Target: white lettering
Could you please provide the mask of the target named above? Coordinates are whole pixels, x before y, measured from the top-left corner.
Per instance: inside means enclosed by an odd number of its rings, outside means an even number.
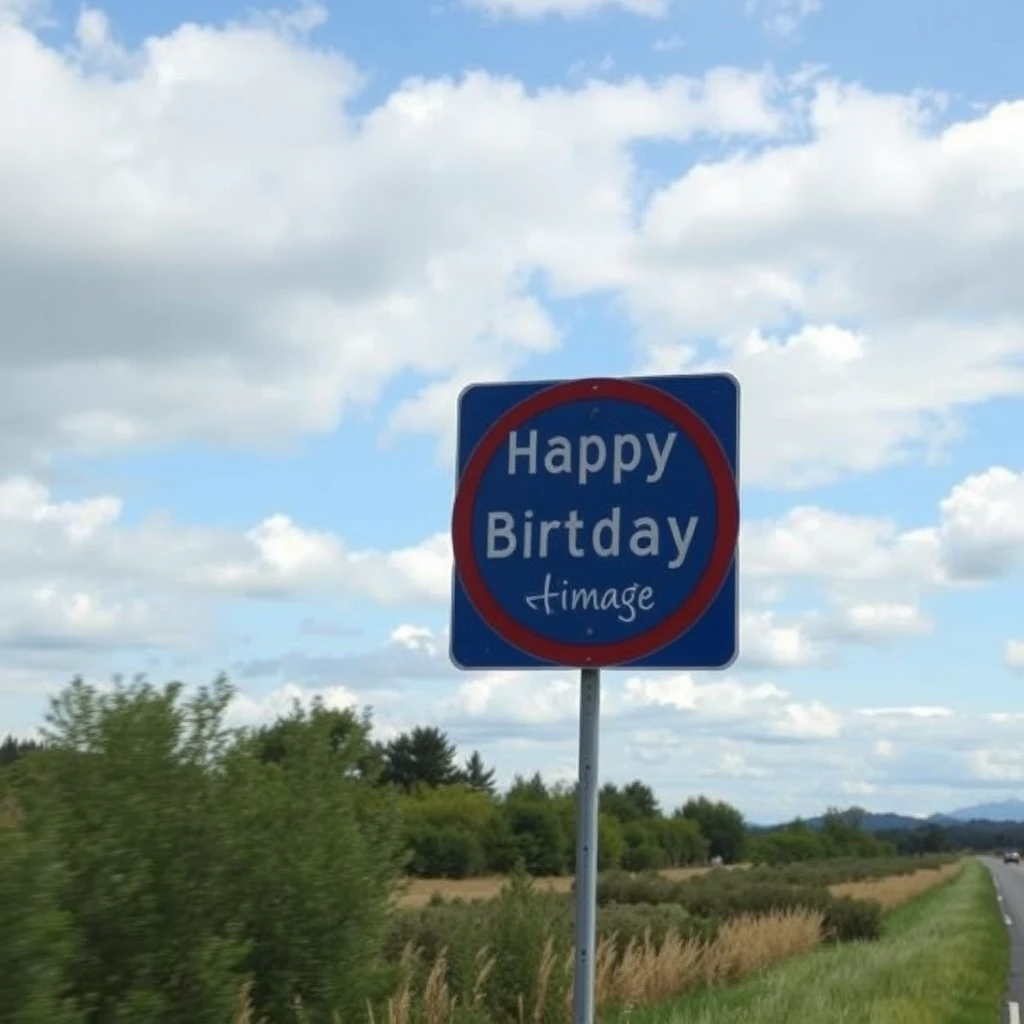
[[[595,554],[600,557],[618,557],[620,549],[620,523],[621,511],[619,507],[614,507],[609,516],[601,519],[594,525],[592,532],[592,546]],[[611,530],[611,538],[606,544],[603,540],[602,535]]]
[[[578,536],[579,531],[584,525],[583,520],[578,516],[578,511],[574,509],[570,511],[569,515],[565,523],[565,525],[569,538],[569,552],[572,557],[579,558],[584,557],[584,551],[579,547]]]
[[[638,438],[633,434],[615,434],[613,441],[613,481],[616,485],[622,481],[624,473],[629,473],[636,469],[639,464],[642,454],[642,448]],[[624,452],[628,446],[631,453],[627,460]]]
[[[587,481],[587,477],[599,471],[605,464],[607,457],[607,449],[604,439],[597,435],[585,435],[580,438],[579,483],[584,486]],[[592,459],[589,454],[592,449],[595,453]]]
[[[665,471],[670,453],[674,445],[677,434],[674,430],[667,435],[664,447],[659,449],[656,436],[649,432],[645,435],[655,464],[655,472],[646,476],[647,483],[657,483],[661,478]]]
[[[551,532],[560,528],[562,524],[560,520],[546,520],[541,522],[540,527],[539,547],[538,558],[546,558],[548,554],[549,536]]]
[[[523,558],[527,559],[532,557],[533,540],[533,523],[532,519],[534,514],[532,510],[527,510],[524,514],[523,545]]]
[[[515,532],[515,520],[512,514],[502,511],[488,513],[486,555],[487,559],[508,557],[516,552],[517,544]],[[507,542],[502,550],[496,549],[495,542],[498,538]]]
[[[532,475],[537,473],[537,458],[538,432],[535,428],[529,432],[529,443],[525,446],[519,446],[517,442],[517,431],[511,431],[509,438],[509,450],[508,475],[516,475],[516,460],[524,454],[528,460],[528,466],[527,473]]]
[[[515,515],[506,511],[488,512],[486,555],[487,559],[503,559],[518,553],[524,559],[556,557],[565,551],[573,558],[581,559],[591,554],[601,558],[619,558],[622,552],[622,509],[614,505],[606,516],[594,521],[586,535],[590,547],[581,545],[581,533],[589,525],[574,508],[564,520],[555,519],[536,521],[533,509],[525,510],[518,524]],[[632,529],[628,538],[629,553],[638,558],[659,557],[661,553],[660,542],[663,524],[653,517],[643,516],[632,520]],[[677,569],[685,563],[699,522],[699,516],[690,516],[684,527],[676,517],[670,516],[663,520],[673,541],[674,551],[667,562],[668,569]],[[557,541],[564,528],[565,548]]]
[[[660,548],[660,530],[657,521],[650,517],[639,517],[633,521],[634,531],[631,536],[629,544],[631,552],[638,557],[658,556]]]
[[[613,484],[621,484],[628,476],[639,468],[644,458],[645,449],[638,435],[631,433],[616,433],[611,438],[611,475]],[[591,477],[603,470],[609,462],[609,443],[602,435],[588,434],[578,437],[576,474],[580,485],[585,485]],[[523,444],[517,431],[510,431],[508,445],[508,474],[513,477],[519,469],[519,459],[525,459],[525,472],[529,475],[537,474],[540,442],[538,429],[527,431],[527,441]],[[573,474],[574,470],[574,442],[564,435],[556,435],[547,439],[542,468],[551,475]],[[661,442],[653,432],[643,435],[654,467],[644,475],[647,483],[657,483],[663,478],[678,433],[671,430]]]
[[[677,549],[677,556],[667,564],[670,569],[677,569],[684,563],[698,523],[698,516],[690,516],[684,536],[681,532],[676,517],[668,517],[669,528]]]
[[[548,444],[549,449],[544,459],[544,466],[548,473],[555,474],[572,473],[572,448],[570,440],[563,436],[556,436],[549,439]]]
[[[618,620],[624,623],[635,622],[639,611],[646,613],[654,610],[654,592],[652,587],[635,582],[621,588],[572,587],[567,579],[556,585],[550,573],[546,573],[541,591],[524,597],[526,604],[533,611],[542,611],[546,616],[573,611],[614,611]]]

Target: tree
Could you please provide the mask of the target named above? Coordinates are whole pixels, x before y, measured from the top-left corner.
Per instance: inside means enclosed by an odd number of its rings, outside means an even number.
[[[746,827],[742,812],[723,801],[712,801],[704,796],[690,799],[675,815],[696,822],[709,843],[709,854],[712,858],[720,856],[725,863],[736,863],[742,859],[746,837]]]
[[[495,773],[493,769],[487,770],[479,751],[474,750],[466,762],[462,775],[464,782],[472,789],[486,793],[492,796],[496,794]]]
[[[421,877],[459,878],[481,873],[486,866],[488,842],[494,831],[497,808],[489,794],[461,785],[442,788],[420,787],[400,803],[406,839],[411,851],[410,872]]]
[[[230,1019],[245,972],[248,943],[240,932],[233,886],[229,831],[222,818],[228,808],[212,768],[221,759],[230,739],[222,720],[232,693],[223,679],[187,700],[177,682],[158,689],[139,679],[127,686],[117,680],[112,692],[101,692],[77,679],[52,701],[44,735],[48,749],[28,759],[18,794],[25,836],[55,852],[56,903],[68,918],[73,947],[67,983],[79,1006],[90,1005],[90,1022],[138,1019],[164,1024],[186,1019],[201,1024]]]
[[[650,786],[636,779],[620,789],[614,783],[607,783],[600,789],[599,802],[602,810],[613,815],[623,824],[660,816],[661,812],[656,798]]]
[[[0,768],[13,764],[29,754],[42,749],[42,744],[32,740],[23,740],[8,734],[0,745]]]
[[[432,787],[451,785],[459,780],[460,773],[456,763],[456,748],[443,731],[435,727],[417,727],[400,735],[385,746],[382,779],[408,791],[420,784]]]
[[[251,981],[255,1019],[291,1020],[297,996],[311,1022],[364,1015],[368,1000],[379,1000],[393,979],[380,965],[390,897],[402,863],[401,821],[392,795],[363,781],[358,764],[368,745],[367,731],[353,719],[339,742],[339,715],[317,704],[279,721],[270,757],[266,735],[229,729],[224,717],[234,692],[224,678],[188,697],[177,682],[158,689],[140,679],[105,692],[76,680],[53,701],[47,720],[44,749],[3,774],[15,788],[20,821],[0,843],[1,916],[23,940],[2,943],[0,975],[19,979],[0,995],[0,1018],[35,1024],[113,1024],[117,1021],[208,1024],[234,1019],[240,988]],[[18,991],[17,1014],[3,1000]]]

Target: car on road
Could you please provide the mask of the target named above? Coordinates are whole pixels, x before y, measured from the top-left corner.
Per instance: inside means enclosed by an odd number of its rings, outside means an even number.
[[[1003,855],[1003,862],[1006,863],[1020,864],[1020,856],[1018,852],[1012,850],[1010,851],[1005,851]]]

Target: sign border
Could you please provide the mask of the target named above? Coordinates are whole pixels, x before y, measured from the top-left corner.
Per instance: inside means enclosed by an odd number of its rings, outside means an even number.
[[[569,667],[609,667],[647,657],[678,639],[707,611],[724,584],[735,559],[739,528],[739,504],[736,474],[719,439],[703,418],[683,401],[654,385],[627,378],[587,378],[556,383],[534,393],[514,404],[488,428],[469,455],[458,482],[451,527],[455,571],[470,603],[486,624],[506,642],[531,657]],[[488,587],[475,557],[472,526],[476,502],[482,480],[507,435],[530,419],[557,407],[594,398],[608,398],[639,404],[663,416],[684,433],[694,445],[711,478],[717,509],[715,542],[703,576],[682,603],[659,624],[632,637],[610,643],[586,644],[557,642],[521,624],[501,606]]]

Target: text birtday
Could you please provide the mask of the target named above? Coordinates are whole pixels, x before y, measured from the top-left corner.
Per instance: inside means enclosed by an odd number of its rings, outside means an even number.
[[[490,511],[487,516],[486,559],[502,559],[517,555],[524,559],[544,559],[566,555],[578,559],[591,555],[601,558],[618,558],[627,552],[638,558],[667,558],[668,569],[676,569],[683,565],[698,525],[698,516],[691,516],[682,525],[676,516],[666,516],[662,521],[650,516],[639,516],[624,524],[621,507],[615,506],[606,515],[588,523],[575,508],[563,518],[537,520],[533,510],[524,511],[521,517],[504,510]]]

